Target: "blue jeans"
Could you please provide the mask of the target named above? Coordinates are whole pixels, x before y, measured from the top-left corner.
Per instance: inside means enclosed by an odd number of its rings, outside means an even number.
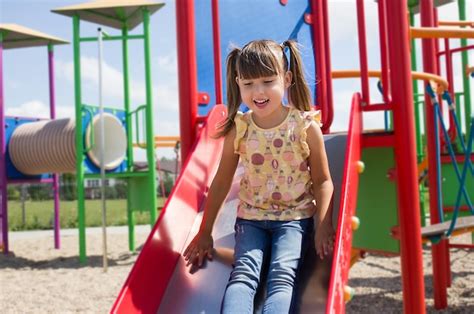
[[[262,313],[289,313],[291,305],[295,286],[295,280],[299,263],[303,255],[305,238],[311,234],[313,226],[313,218],[291,221],[254,221],[237,218],[235,226],[235,247],[234,266],[225,293],[222,306],[222,313],[253,313],[255,295],[261,276],[262,265],[266,256],[270,254],[266,289],[267,293]]]

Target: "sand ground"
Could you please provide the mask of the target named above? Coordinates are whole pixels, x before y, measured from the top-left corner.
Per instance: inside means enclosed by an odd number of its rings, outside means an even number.
[[[373,255],[366,258],[354,265],[350,272],[349,285],[355,289],[354,297],[347,305],[347,313],[403,313],[402,288],[400,268],[400,257],[386,257]],[[441,311],[436,311],[434,307],[432,273],[432,264],[431,251],[428,246],[423,251],[423,260],[426,308],[428,313],[474,313],[474,250],[454,249],[450,250],[452,285],[448,290],[448,300],[449,308]],[[456,242],[469,243],[470,237],[463,237],[462,241],[456,240]]]
[[[108,230],[108,272],[104,273],[102,265],[102,237],[100,229],[89,229],[87,239],[88,260],[86,265],[79,264],[77,230],[63,230],[62,235],[62,247],[60,251],[53,248],[53,237],[51,231],[32,232],[10,232],[10,255],[0,255],[0,307],[2,313],[108,313],[138,255],[128,251],[128,237],[125,228],[113,228]],[[401,288],[400,265],[399,257],[385,257],[371,255],[358,263],[351,269],[349,285],[355,289],[355,296],[347,305],[347,313],[401,313],[403,308]],[[474,313],[474,250],[451,249],[452,275],[452,287],[448,290],[450,309],[438,313]],[[424,249],[425,284],[427,311],[434,314],[432,283],[431,256],[430,250]],[[150,230],[150,226],[141,226],[136,233],[136,242],[138,248],[143,244]],[[469,237],[465,237],[465,241],[469,241]]]

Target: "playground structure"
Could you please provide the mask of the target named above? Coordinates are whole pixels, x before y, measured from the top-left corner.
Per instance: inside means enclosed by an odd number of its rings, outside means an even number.
[[[23,183],[48,183],[53,185],[54,205],[54,241],[56,249],[60,247],[59,224],[59,205],[58,176],[49,174],[32,176],[25,175],[15,169],[10,159],[7,159],[7,144],[12,135],[14,130],[21,125],[27,125],[32,123],[36,123],[40,119],[15,117],[5,117],[5,111],[3,87],[3,51],[10,49],[44,46],[47,46],[49,85],[50,109],[50,118],[55,119],[54,76],[54,45],[67,44],[66,41],[28,28],[13,24],[0,24],[0,152],[0,222],[1,233],[0,246],[3,252],[8,252],[8,213],[7,190],[8,184]]]
[[[153,127],[150,36],[150,16],[164,5],[147,1],[135,1],[128,3],[122,1],[122,6],[118,7],[109,1],[98,1],[54,9],[53,12],[73,18],[73,30],[75,97],[76,121],[80,121],[84,112],[90,112],[94,106],[82,104],[80,50],[82,42],[97,42],[100,37],[81,37],[80,30],[80,21],[87,21],[119,30],[122,34],[118,36],[105,35],[102,41],[121,41],[123,66],[124,98],[123,110],[119,111],[126,130],[127,143],[126,148],[126,155],[124,167],[116,171],[104,174],[108,178],[119,178],[127,180],[127,211],[129,231],[129,247],[131,251],[135,250],[134,227],[135,226],[133,210],[149,211],[150,215],[150,225],[154,224],[157,217],[157,191]],[[146,103],[138,106],[134,110],[130,100],[128,44],[130,40],[143,40],[145,72]],[[79,220],[80,259],[85,262],[86,256],[84,194],[84,178],[99,178],[97,173],[84,173],[87,162],[83,159],[84,153],[88,148],[84,149],[81,144],[82,138],[76,132],[76,143],[78,148],[76,165]],[[134,171],[133,140],[134,134],[137,142],[146,141],[139,147],[146,150],[146,159],[149,166],[145,171]],[[143,34],[130,36],[129,31],[143,23]],[[140,123],[145,123],[145,134],[140,134]],[[84,129],[84,122],[76,124],[79,130]],[[138,118],[142,113],[142,121]]]
[[[195,232],[202,218],[199,209],[205,198],[205,193],[217,165],[216,156],[208,156],[204,167],[203,153],[210,144],[217,151],[218,144],[209,140],[214,121],[223,109],[218,104],[211,110],[203,127],[199,127],[205,109],[195,101],[208,94],[209,108],[222,102],[222,59],[229,42],[241,44],[260,36],[282,40],[292,38],[312,47],[314,60],[304,60],[310,72],[320,79],[315,92],[316,106],[322,110],[324,131],[328,134],[333,118],[331,78],[361,77],[362,93],[354,95],[345,149],[342,176],[334,179],[336,185],[334,214],[337,222],[337,237],[332,264],[316,263],[304,267],[312,284],[298,294],[299,309],[324,309],[332,314],[344,311],[344,302],[350,300],[351,290],[347,285],[349,264],[356,261],[366,251],[401,255],[404,307],[407,313],[423,313],[425,301],[421,250],[422,242],[431,242],[433,252],[435,308],[447,308],[446,289],[449,283],[444,279],[449,271],[447,243],[450,236],[473,231],[472,208],[469,199],[473,197],[472,174],[469,170],[472,151],[470,96],[468,76],[463,77],[463,91],[457,93],[457,108],[465,108],[458,116],[462,126],[456,141],[464,143],[465,150],[457,150],[454,154],[455,166],[443,165],[443,169],[433,166],[447,160],[447,156],[431,149],[436,140],[448,152],[449,141],[434,128],[435,121],[432,99],[447,99],[448,93],[454,95],[452,75],[452,54],[459,52],[463,55],[462,68],[468,71],[467,50],[471,48],[465,39],[474,37],[473,30],[456,28],[473,24],[461,21],[449,29],[428,19],[437,10],[431,1],[378,1],[380,43],[382,68],[376,71],[368,69],[364,8],[363,1],[357,1],[357,10],[361,70],[332,72],[330,58],[327,1],[320,0],[296,4],[290,1],[272,2],[272,10],[266,9],[269,20],[278,20],[278,26],[261,17],[262,8],[257,3],[247,10],[242,6],[215,1],[205,4],[191,1],[177,5],[177,13],[182,149],[183,160],[187,159],[181,176],[161,216],[143,249],[112,310],[117,313],[148,311],[165,313],[172,309],[179,312],[198,309],[207,312],[218,311],[218,302],[209,301],[209,295],[221,295],[230,270],[225,268],[225,254],[219,251],[232,247],[232,230],[227,229],[232,219],[228,214],[236,195],[231,191],[216,224],[215,237],[218,261],[207,265],[205,269],[189,276],[179,254]],[[430,68],[429,54],[436,54],[434,42],[439,38],[446,38],[445,54],[449,60],[446,80],[437,69]],[[374,132],[362,132],[362,112],[385,111],[386,129]],[[370,99],[369,75],[379,77],[383,103],[373,103]],[[417,38],[422,38],[424,70],[417,73],[415,53],[410,60],[410,46],[414,52]],[[233,32],[229,29],[236,11],[246,15],[245,25]],[[271,30],[259,31],[261,27],[254,20],[261,24],[271,23],[286,30],[286,38],[281,34],[270,34]],[[415,12],[421,12],[421,26],[410,30],[406,11],[408,7],[413,22]],[[461,48],[449,49],[449,38],[461,38]],[[459,190],[466,205],[455,201],[449,205]],[[464,1],[459,1],[460,19],[465,19]],[[418,79],[427,87],[427,91],[418,95]],[[317,295],[308,291],[318,291],[325,297],[323,302],[314,301]],[[424,195],[430,192],[429,212],[424,211],[426,201]],[[175,220],[181,221],[179,231],[172,227]],[[338,168],[330,158],[332,172],[337,173]],[[310,28],[310,39],[300,35]],[[463,165],[463,172],[457,175],[455,168]],[[215,279],[211,287],[208,279],[211,273]],[[153,267],[157,261],[161,262],[160,270]],[[332,145],[326,140],[329,155]],[[287,16],[293,16],[290,28]],[[214,76],[206,70],[214,67]],[[465,217],[456,219],[461,210]],[[431,225],[424,227],[429,216]],[[364,168],[364,172],[358,179],[358,172]],[[433,187],[442,186],[442,193]],[[449,124],[452,130],[456,127],[454,122]],[[421,108],[426,109],[426,116],[421,113]],[[324,283],[324,271],[329,279]],[[429,182],[429,190],[422,182]],[[357,229],[352,240],[352,229]],[[198,200],[193,195],[203,195]],[[439,180],[441,173],[446,180]],[[441,217],[437,208],[443,210]],[[443,196],[444,203],[438,204]],[[423,120],[426,128],[422,131]]]
[[[0,135],[2,151],[0,168],[3,170],[0,183],[1,191],[2,251],[8,253],[8,228],[7,183],[40,183],[52,182],[55,202],[55,247],[59,249],[59,218],[58,173],[75,173],[77,182],[79,239],[79,255],[82,262],[86,261],[85,205],[84,178],[101,178],[102,160],[106,178],[119,178],[127,180],[128,192],[127,211],[129,230],[129,250],[135,250],[133,211],[150,211],[150,224],[155,224],[157,213],[156,178],[155,157],[154,153],[155,143],[152,120],[150,55],[149,42],[149,17],[163,5],[145,1],[127,6],[115,14],[131,17],[125,28],[120,23],[121,36],[105,36],[104,41],[119,40],[123,42],[124,89],[125,93],[124,109],[108,108],[103,109],[96,105],[83,104],[81,100],[81,80],[80,43],[98,41],[99,37],[80,37],[80,20],[84,20],[102,23],[107,26],[117,28],[117,24],[110,24],[107,18],[90,18],[87,13],[93,10],[103,10],[103,4],[73,6],[55,10],[58,14],[73,15],[74,40],[75,110],[75,119],[55,119],[53,63],[53,44],[67,43],[53,37],[15,25],[2,25],[0,29],[1,42],[6,49],[43,45],[47,45],[49,50],[50,96],[51,120],[38,122],[33,118],[9,117],[5,120],[3,97],[1,97],[1,125]],[[146,103],[132,110],[129,97],[128,56],[128,42],[132,39],[140,39],[144,41],[146,88]],[[145,170],[135,171],[133,164],[133,135],[140,144],[140,148],[147,150],[147,163],[152,166]],[[143,23],[144,29],[143,35],[128,35],[128,31]],[[145,134],[140,134],[140,123],[145,124]]]
[[[352,289],[347,286],[349,266],[367,251],[401,256],[404,309],[406,313],[425,313],[424,287],[421,250],[423,241],[431,243],[433,263],[433,280],[435,308],[447,308],[447,290],[450,280],[449,255],[449,237],[474,230],[473,209],[474,190],[472,141],[473,127],[469,80],[473,76],[467,53],[474,48],[466,40],[474,38],[473,22],[466,21],[464,0],[458,0],[460,21],[436,21],[436,8],[431,0],[388,1],[378,0],[381,70],[368,70],[364,2],[357,0],[360,70],[332,71],[329,39],[328,0],[297,1],[264,1],[250,5],[213,1],[176,1],[180,95],[182,172],[138,259],[112,309],[113,313],[146,312],[185,312],[190,309],[207,312],[216,312],[231,269],[225,256],[234,244],[232,228],[239,176],[237,172],[232,189],[216,222],[214,237],[217,249],[215,261],[193,274],[188,273],[180,254],[197,230],[202,216],[201,208],[218,162],[222,141],[213,139],[216,127],[226,114],[223,98],[222,61],[230,42],[240,44],[260,36],[282,40],[295,39],[313,50],[305,60],[309,74],[321,79],[314,91],[315,106],[322,111],[325,139],[335,187],[333,222],[337,230],[333,258],[317,263],[309,252],[303,269],[307,275],[303,290],[297,292],[299,310],[325,310],[329,313],[343,313],[345,303],[351,299]],[[149,62],[148,10],[160,5],[144,1],[135,1],[136,8],[124,1],[100,1],[54,10],[73,17],[76,91],[76,121],[83,122],[76,128],[85,132],[85,119],[92,116],[81,102],[79,48],[80,42],[98,40],[94,38],[80,38],[78,21],[86,20],[122,30],[122,36],[106,36],[104,40],[122,40],[124,60],[124,91],[127,96],[128,82],[127,39],[145,39],[145,65]],[[127,143],[126,169],[107,173],[113,177],[129,177],[129,211],[142,200],[135,191],[149,190],[148,210],[156,211],[156,175],[152,166],[147,174],[132,173],[133,160],[131,116],[146,110],[146,140],[137,139],[137,146],[154,142],[151,115],[150,71],[147,64],[147,104],[132,112],[126,95],[124,115]],[[353,95],[348,134],[330,134],[333,118],[332,79],[360,77],[362,92]],[[363,131],[363,112],[385,112],[385,130]],[[454,91],[453,54],[461,53],[463,91]],[[83,174],[85,153],[82,141],[88,138],[76,133],[76,171]],[[380,77],[381,104],[371,101],[369,78]],[[423,72],[417,70],[415,49],[418,37],[422,43]],[[127,31],[144,20],[144,35],[128,35]],[[441,111],[443,99],[449,106],[449,127],[445,126]],[[235,30],[237,11],[246,16],[245,25]],[[148,165],[154,165],[153,145],[146,145]],[[452,38],[461,38],[460,48],[450,48]],[[440,57],[446,58],[446,73],[441,74]],[[414,15],[420,13],[421,27],[414,27]],[[419,93],[417,80],[422,81],[426,90]],[[85,226],[80,224],[80,237],[83,244]],[[85,245],[81,245],[80,258],[85,260]],[[444,52],[438,45],[439,38],[444,39]],[[266,9],[267,20],[262,20],[262,8]],[[97,171],[84,176],[98,177]],[[275,27],[261,27],[263,22]],[[410,10],[410,21],[405,13]],[[429,192],[429,202],[424,198]]]

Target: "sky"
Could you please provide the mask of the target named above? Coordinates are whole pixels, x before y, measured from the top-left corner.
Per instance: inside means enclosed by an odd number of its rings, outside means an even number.
[[[164,0],[165,6],[151,17],[151,52],[154,116],[154,132],[158,135],[179,135],[179,109],[176,45],[175,0]],[[4,71],[4,89],[6,114],[29,117],[49,117],[49,106],[47,56],[46,47],[25,49],[5,50],[3,55]],[[84,2],[79,0],[0,0],[0,23],[16,23],[72,42],[72,19],[67,17],[50,12],[51,9]],[[329,0],[329,9],[332,70],[359,69],[356,13],[355,0]],[[56,101],[58,118],[74,116],[74,97],[73,56],[72,45],[62,45],[55,48]],[[118,43],[107,42],[104,52],[104,106],[121,107],[123,102],[121,49]],[[98,51],[96,43],[81,44],[83,103],[98,105]],[[338,80],[333,82],[335,116],[332,131],[347,130],[351,97],[355,92],[360,91],[360,80]],[[145,88],[143,54],[141,43],[131,41],[130,48],[131,103],[135,106],[145,103]],[[377,7],[375,1],[365,1],[366,22],[370,69],[380,69],[378,37]],[[383,128],[383,120],[379,113],[365,113],[363,125],[367,128]],[[457,20],[457,5],[453,3],[439,8],[439,20]],[[97,36],[97,26],[87,22],[81,22],[81,36]],[[382,102],[375,87],[376,80],[371,80],[371,97],[374,102]],[[474,0],[467,0],[467,20],[473,20]],[[157,150],[157,156],[174,157],[174,150],[161,148]],[[455,72],[455,87],[460,86],[461,71],[459,65]],[[136,160],[144,159],[145,154],[136,151]],[[132,33],[142,33],[142,27],[137,27]],[[474,56],[471,49],[470,60],[474,65]],[[452,41],[452,47],[459,46],[458,41]],[[421,49],[418,43],[418,56]],[[113,35],[117,31],[109,30]]]

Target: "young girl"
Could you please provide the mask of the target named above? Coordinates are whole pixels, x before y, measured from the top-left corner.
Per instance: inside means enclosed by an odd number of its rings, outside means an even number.
[[[212,258],[213,247],[212,228],[219,210],[230,188],[240,158],[245,173],[240,183],[239,202],[235,227],[235,248],[233,269],[226,289],[222,306],[222,313],[253,313],[254,297],[258,286],[264,257],[269,257],[269,269],[267,277],[267,295],[264,305],[263,313],[289,313],[297,270],[303,251],[302,243],[305,235],[311,234],[314,221],[315,233],[315,246],[320,257],[324,257],[331,248],[334,233],[328,211],[333,191],[333,185],[329,171],[322,132],[317,122],[319,118],[318,112],[311,111],[310,92],[303,74],[302,61],[295,42],[287,41],[281,45],[269,40],[251,41],[241,49],[233,49],[227,57],[227,95],[228,117],[222,127],[220,135],[225,137],[220,165],[211,185],[200,230],[184,252],[188,265],[196,262],[200,266],[205,258]],[[251,109],[244,114],[237,111],[242,102]],[[282,104],[286,92],[289,106]],[[284,50],[289,50],[289,61]]]

